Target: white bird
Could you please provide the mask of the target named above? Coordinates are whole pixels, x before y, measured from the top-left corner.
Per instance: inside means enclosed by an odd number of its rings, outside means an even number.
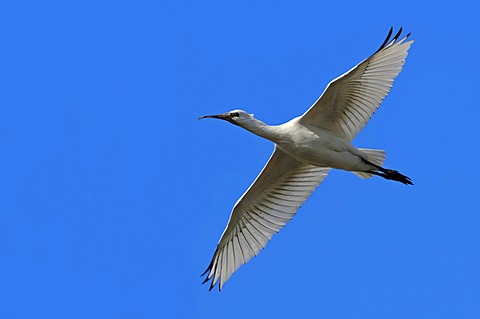
[[[409,177],[403,175],[396,170],[386,169],[382,167],[386,155],[383,150],[376,150],[356,148],[351,143],[355,136],[367,123],[389,92],[396,77],[401,70],[413,40],[406,41],[410,34],[400,39],[402,28],[391,40],[392,28],[382,45],[375,53],[344,74],[330,82],[321,96],[303,115],[279,126],[270,126],[256,119],[250,114],[242,110],[234,110],[223,114],[204,116],[198,118],[214,118],[228,121],[275,143],[274,151],[261,173],[234,206],[227,225],[218,243],[211,262],[203,275],[208,274],[204,282],[211,280],[210,291],[219,281],[219,291],[237,269],[259,253],[274,235],[289,222],[297,211],[327,175],[331,168],[349,171],[362,178],[370,178],[372,174],[403,183],[413,185]]]

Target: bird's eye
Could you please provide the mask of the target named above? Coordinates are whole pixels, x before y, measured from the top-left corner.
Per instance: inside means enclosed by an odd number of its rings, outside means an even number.
[[[231,115],[229,116],[234,117],[239,117],[239,113],[237,112],[233,112],[229,114]]]

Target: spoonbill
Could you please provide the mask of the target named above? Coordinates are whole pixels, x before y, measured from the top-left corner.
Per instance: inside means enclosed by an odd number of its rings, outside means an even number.
[[[212,260],[203,275],[207,274],[204,283],[211,280],[210,290],[219,282],[219,291],[237,269],[259,253],[274,235],[289,222],[297,211],[324,179],[332,168],[350,171],[362,178],[369,178],[375,175],[407,185],[413,185],[410,178],[394,170],[384,168],[385,151],[357,148],[350,143],[367,123],[389,92],[395,79],[402,68],[413,40],[406,41],[410,34],[401,38],[402,27],[392,39],[392,27],[385,40],[376,52],[344,74],[330,82],[321,96],[304,114],[278,126],[269,126],[243,110],[234,110],[223,114],[202,116],[198,119],[211,118],[225,120],[271,141],[275,144],[273,153],[265,166],[253,183],[235,204],[226,227],[216,247]]]

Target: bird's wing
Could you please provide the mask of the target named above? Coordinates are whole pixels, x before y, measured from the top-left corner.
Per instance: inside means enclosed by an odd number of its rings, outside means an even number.
[[[403,29],[401,27],[399,32],[390,40],[392,33],[391,29],[385,41],[374,54],[344,74],[330,82],[322,95],[300,119],[300,123],[312,125],[326,129],[346,138],[351,141],[367,123],[391,89],[394,80],[401,70],[413,40],[405,42],[410,34],[398,40]]]
[[[219,291],[229,278],[241,265],[246,263],[263,249],[271,238],[292,219],[296,212],[328,174],[330,168],[318,167],[299,162],[276,147],[274,151],[266,165],[254,182],[234,206],[227,226],[220,239],[211,262],[203,275],[208,274],[204,283],[211,279],[210,291],[219,280]]]

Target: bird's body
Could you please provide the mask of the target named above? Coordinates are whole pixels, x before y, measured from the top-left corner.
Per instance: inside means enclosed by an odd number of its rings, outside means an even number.
[[[389,92],[395,78],[401,70],[412,41],[405,42],[408,35],[399,40],[401,30],[390,40],[392,29],[385,41],[375,53],[343,75],[331,81],[321,96],[306,113],[279,126],[270,126],[257,119],[253,115],[241,110],[234,110],[223,114],[199,117],[226,120],[275,143],[274,152],[260,174],[251,186],[235,204],[226,228],[220,239],[211,262],[205,273],[209,272],[205,281],[212,280],[210,290],[219,281],[219,290],[235,271],[263,249],[274,234],[283,228],[326,176],[332,168],[350,171],[362,178],[368,178],[376,175],[405,184],[412,184],[411,179],[395,170],[382,168],[386,153],[381,150],[362,149],[354,147],[351,142],[358,132],[363,128]]]
[[[301,162],[323,167],[327,167],[351,171],[366,171],[374,168],[361,160],[362,153],[345,138],[337,135],[330,131],[313,125],[302,124],[299,117],[293,119],[281,125],[275,126],[269,126],[251,116],[251,122],[256,126],[244,126],[244,128],[275,143],[279,149]],[[242,112],[240,109],[231,112]],[[249,117],[249,114],[244,115]]]
[[[317,166],[328,167],[350,171],[365,171],[372,168],[361,161],[361,157],[362,153],[344,138],[336,136],[327,130],[310,125],[302,125],[297,118],[283,125],[288,129],[285,140],[281,142],[277,142],[278,147],[291,156],[302,162],[308,163]]]

